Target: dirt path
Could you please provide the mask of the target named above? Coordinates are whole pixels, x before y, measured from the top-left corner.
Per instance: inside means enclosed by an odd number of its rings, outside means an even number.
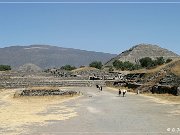
[[[149,98],[133,94],[127,93],[126,97],[118,96],[117,91],[113,91],[108,88],[103,88],[103,91],[100,91],[94,87],[84,87],[78,88],[70,88],[68,89],[80,91],[84,94],[79,98],[78,98],[61,103],[63,102],[59,99],[22,99],[18,100],[10,98],[7,93],[0,97],[0,102],[1,108],[0,117],[0,130],[2,134],[14,133],[18,134],[55,135],[85,135],[83,134],[92,135],[110,135],[114,134],[119,135],[129,134],[138,135],[152,135],[168,134],[173,133],[180,134],[178,130],[180,123],[179,119],[180,117],[179,111],[180,109],[180,104],[166,104],[158,103],[153,101]]]

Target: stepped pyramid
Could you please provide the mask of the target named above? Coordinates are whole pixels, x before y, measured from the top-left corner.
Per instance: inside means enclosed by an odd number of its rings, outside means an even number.
[[[42,70],[41,68],[36,65],[31,63],[26,63],[28,64],[25,64],[19,67],[18,71],[25,72],[38,72]]]
[[[116,57],[107,62],[105,65],[108,66],[112,65],[115,60],[126,61],[132,62],[133,63],[137,63],[137,64],[139,63],[139,59],[146,57],[151,57],[149,58],[155,59],[157,57],[164,57],[166,59],[170,58],[172,59],[177,58],[180,56],[178,55],[173,52],[166,49],[160,47],[156,45],[146,44],[140,44],[135,46],[134,46],[128,50],[125,51],[120,54]]]

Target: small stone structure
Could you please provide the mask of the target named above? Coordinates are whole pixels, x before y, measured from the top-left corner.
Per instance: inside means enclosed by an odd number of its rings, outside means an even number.
[[[64,80],[114,80],[114,79],[119,77],[118,75],[120,74],[116,73],[111,73],[103,70],[95,69],[97,68],[88,67],[85,67],[77,69],[70,71],[68,71],[56,68],[49,69],[45,70],[45,72],[50,74],[54,77]]]
[[[21,92],[14,94],[17,96],[44,96],[59,95],[72,95],[72,96],[77,94],[77,92],[75,91],[65,91],[57,89],[53,90],[42,90],[44,89],[38,90],[39,89],[35,90],[30,90],[26,89],[28,90],[22,90]]]

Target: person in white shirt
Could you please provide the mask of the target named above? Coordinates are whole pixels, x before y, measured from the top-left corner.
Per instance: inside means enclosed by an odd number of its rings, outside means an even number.
[[[128,91],[124,89],[123,92],[123,98],[127,92]]]

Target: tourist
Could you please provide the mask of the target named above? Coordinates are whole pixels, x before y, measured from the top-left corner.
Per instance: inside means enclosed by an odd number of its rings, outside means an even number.
[[[121,94],[121,90],[119,88],[119,97]]]
[[[139,94],[139,90],[137,90],[137,94]]]
[[[123,92],[123,97],[124,97],[127,91],[127,90],[124,89]]]
[[[102,91],[102,86],[100,86],[100,90]]]

